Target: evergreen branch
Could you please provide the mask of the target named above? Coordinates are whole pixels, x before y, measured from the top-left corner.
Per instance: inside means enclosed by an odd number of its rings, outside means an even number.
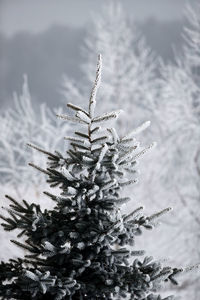
[[[122,140],[125,140],[129,138],[138,134],[139,133],[140,133],[150,126],[151,122],[149,121],[144,122],[142,125],[141,125],[122,138]]]
[[[32,218],[29,217],[23,214],[25,212],[19,212],[15,211],[15,214],[21,218],[22,219],[26,221],[28,223],[26,224],[31,224],[32,222]]]
[[[99,163],[102,161],[105,155],[108,150],[108,147],[106,143],[103,145],[103,146],[99,155],[98,162]]]
[[[65,197],[56,196],[46,191],[42,192],[49,197],[54,201],[61,203],[62,201],[65,205],[69,205],[73,202],[72,201],[69,197],[65,198]]]
[[[178,268],[174,268],[173,271],[173,272],[169,277],[168,279],[170,280],[172,284],[177,285],[178,285],[178,283],[176,279],[173,277],[175,277],[184,272],[184,269],[182,268],[176,269]]]
[[[14,210],[8,208],[2,207],[4,209],[10,214],[15,222],[18,222],[18,220],[14,214]]]
[[[54,195],[46,191],[42,192],[53,200],[56,201],[57,201],[57,196]]]
[[[91,150],[92,155],[93,154],[102,150],[102,146],[95,148]]]
[[[24,229],[24,230],[20,232],[17,236],[19,238],[20,238],[26,233],[26,229]]]
[[[144,209],[144,206],[142,206],[136,209],[132,212],[129,214],[124,216],[123,220],[125,221],[136,215],[142,210]]]
[[[90,134],[93,134],[101,129],[102,128],[98,126],[96,127],[91,130],[90,129]]]
[[[139,172],[139,171],[134,169],[126,168],[124,168],[124,170],[132,174],[140,173]]]
[[[118,255],[116,256],[120,255],[118,256],[124,255],[122,256],[127,255],[131,254],[130,253],[130,251],[125,248],[121,248],[121,249],[111,251],[113,255]]]
[[[198,264],[197,264],[183,268],[183,272],[190,272],[194,270],[200,269],[200,263]]]
[[[64,139],[70,141],[78,143],[77,142],[84,144],[86,142],[84,140],[78,139],[74,137],[73,137],[68,136],[64,137]]]
[[[55,150],[55,152],[58,156],[58,157],[62,159],[63,157],[61,153],[59,151]]]
[[[156,143],[154,142],[151,144],[146,148],[141,151],[132,158],[131,161],[133,161],[139,158],[145,154],[154,147],[156,146]]]
[[[47,175],[51,175],[49,174],[51,173],[42,168],[32,163],[28,163],[29,166],[31,166],[36,169],[40,171],[41,172],[42,172]]]
[[[138,179],[132,179],[134,180],[130,180],[125,182],[121,182],[120,181],[119,186],[123,187],[121,186],[126,186],[132,184],[138,183]]]
[[[16,229],[16,225],[15,227],[11,225],[9,225],[6,223],[1,223],[1,225],[5,231],[11,231],[15,229]]]
[[[112,164],[109,171],[113,173],[113,175],[114,175],[120,178],[120,179],[124,177],[125,173],[122,171],[117,170],[115,166],[114,165],[114,169],[113,167]]]
[[[77,118],[72,117],[67,115],[57,115],[59,114],[55,115],[59,118],[69,121],[76,123],[84,124],[88,124],[88,123]]]
[[[159,212],[152,215],[148,217],[147,216],[148,221],[152,221],[157,218],[163,215],[172,210],[172,207],[167,207],[169,208],[164,209]]]
[[[27,142],[27,146],[28,146],[39,151],[40,152],[45,154],[55,159],[57,159],[59,158],[55,155],[47,151],[42,149],[35,145],[28,143]]]
[[[80,149],[89,150],[90,148],[86,146],[78,144],[74,142],[72,142],[71,145],[76,148],[76,147]]]
[[[10,200],[13,204],[15,204],[17,208],[18,208],[22,211],[25,211],[24,207],[21,205],[14,199],[10,196],[9,195],[5,195],[6,198]],[[11,206],[14,208],[15,210],[15,206]]]
[[[89,138],[89,136],[88,135],[81,132],[75,131],[75,134],[81,136],[83,138],[84,138],[88,140]]]
[[[38,258],[38,254],[29,254],[31,255],[26,254],[25,257],[29,259],[36,259],[34,260],[38,259],[36,260],[40,259]]]
[[[75,152],[70,149],[70,150],[67,151],[67,152],[72,159],[73,160],[80,162],[81,161],[77,152]]]
[[[105,142],[105,140],[109,137],[105,136],[101,136],[103,137],[99,137],[97,138],[92,140],[91,143],[94,144],[98,144],[100,142]]]
[[[109,181],[105,183],[102,187],[102,190],[106,190],[111,188],[112,187],[117,184],[117,183],[116,179]]]
[[[116,161],[116,163],[120,164],[120,163],[128,158],[133,154],[131,153],[137,149],[137,144],[136,146],[130,147],[128,151],[127,151],[121,155],[120,156]]]
[[[101,79],[102,63],[102,58],[100,54],[99,53],[98,58],[96,74],[95,82],[91,92],[91,94],[89,102],[89,114],[90,118],[93,118],[94,116],[94,112],[96,104],[96,97],[97,91],[99,87]]]
[[[116,144],[119,142],[119,136],[118,136],[116,131],[115,128],[107,128],[107,131],[111,133],[113,139],[113,143]]]
[[[24,199],[22,200],[27,209],[29,209],[35,204],[32,204],[34,203],[30,204]]]
[[[157,275],[151,278],[152,282],[153,281],[161,280],[159,281],[164,280],[166,280],[164,279],[169,278],[169,276],[173,274],[173,270],[169,267],[167,268],[165,270],[165,268]]]
[[[101,116],[97,117],[96,116],[93,120],[92,118],[92,123],[99,123],[105,121],[109,121],[111,119],[119,117],[117,116],[123,111],[121,110],[117,110],[119,111],[114,111],[110,113],[107,113]]]
[[[66,181],[66,178],[64,174],[54,169],[47,168],[47,171],[49,171],[49,175],[52,176],[53,175],[61,179],[65,179]]]
[[[12,218],[4,217],[4,216],[0,214],[0,219],[4,220],[5,221],[9,224],[13,226],[14,226],[15,229],[16,226],[16,222],[11,219]]]
[[[136,142],[135,138],[128,138],[124,139],[126,138],[121,138],[118,144],[120,144],[117,146],[124,147],[130,147],[125,144],[129,144],[134,141],[135,142]]]
[[[37,253],[38,255],[39,252],[37,248],[35,247],[33,247],[26,245],[14,240],[11,240],[11,242],[18,246],[20,248],[30,251],[32,253]]]
[[[89,114],[86,114],[80,111],[79,110],[76,114],[76,117],[82,121],[88,124],[92,123],[91,122],[91,118],[87,115]]]
[[[83,109],[78,106],[75,105],[71,103],[68,103],[67,106],[68,107],[75,111],[80,111],[87,115],[89,114]]]
[[[145,251],[143,250],[133,250],[135,251],[131,251],[131,255],[134,256],[141,256],[145,255]]]
[[[116,200],[115,199],[115,204],[116,202],[119,206],[120,205],[124,204],[130,201],[132,199],[128,197],[123,197],[125,198],[120,198]]]

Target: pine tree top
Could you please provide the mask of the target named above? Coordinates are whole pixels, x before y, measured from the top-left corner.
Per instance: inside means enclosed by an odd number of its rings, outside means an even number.
[[[6,231],[17,229],[21,231],[18,237],[24,236],[26,241],[22,242],[15,240],[11,241],[28,252],[23,259],[19,259],[0,264],[0,296],[4,299],[78,299],[115,299],[121,299],[127,296],[131,299],[140,300],[161,300],[161,296],[154,294],[163,281],[170,281],[177,285],[175,276],[184,270],[161,265],[150,257],[146,257],[141,260],[131,258],[144,255],[144,251],[136,249],[129,250],[126,246],[135,244],[135,236],[142,234],[142,228],[153,229],[156,219],[172,208],[167,208],[150,216],[146,216],[142,213],[143,207],[137,208],[128,214],[123,214],[120,206],[131,199],[127,197],[121,197],[120,193],[123,187],[137,182],[135,177],[137,160],[141,158],[154,144],[142,149],[134,136],[149,126],[149,121],[123,137],[119,137],[114,128],[101,128],[100,125],[117,118],[120,112],[116,111],[95,116],[96,94],[100,83],[101,73],[101,58],[99,54],[95,81],[90,97],[88,111],[69,103],[69,108],[75,112],[75,116],[67,115],[59,115],[62,119],[81,124],[81,131],[75,131],[75,136],[65,138],[71,143],[66,157],[59,152],[51,153],[32,144],[28,145],[48,156],[48,167],[44,169],[31,163],[33,167],[46,174],[51,187],[59,186],[60,190],[59,195],[55,195],[47,191],[43,192],[55,202],[55,207],[51,210],[46,209],[42,211],[39,205],[31,204],[24,200],[21,204],[11,197],[7,196],[11,203],[8,209],[9,217],[0,216],[4,221],[3,226]],[[162,300],[173,299],[171,296]]]

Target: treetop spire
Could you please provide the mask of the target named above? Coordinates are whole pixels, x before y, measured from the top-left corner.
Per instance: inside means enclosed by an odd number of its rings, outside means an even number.
[[[101,80],[102,64],[102,57],[100,53],[98,56],[97,66],[96,75],[96,76],[93,88],[92,89],[90,98],[89,103],[89,115],[92,119],[94,115],[94,111],[96,104],[96,94],[100,84]]]

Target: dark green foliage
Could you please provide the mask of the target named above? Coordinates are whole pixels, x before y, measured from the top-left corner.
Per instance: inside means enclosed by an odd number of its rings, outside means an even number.
[[[150,216],[145,216],[142,212],[143,207],[139,207],[129,214],[124,216],[119,206],[131,199],[127,197],[122,198],[119,193],[124,186],[135,183],[136,162],[152,145],[143,150],[133,136],[149,125],[147,123],[124,137],[120,138],[113,128],[101,129],[99,124],[118,117],[119,111],[94,117],[95,99],[100,79],[101,67],[101,60],[99,56],[96,79],[89,103],[89,112],[71,104],[67,106],[75,112],[75,117],[67,116],[60,116],[61,118],[82,124],[82,132],[75,131],[75,137],[65,137],[72,144],[65,157],[57,151],[53,154],[32,145],[28,145],[48,156],[48,168],[44,170],[34,164],[30,165],[46,174],[51,187],[59,186],[61,191],[59,195],[47,192],[43,193],[55,202],[55,207],[51,210],[46,209],[42,211],[39,205],[29,204],[23,200],[22,205],[7,195],[11,203],[8,210],[9,217],[0,216],[3,220],[2,226],[8,231],[16,229],[22,230],[18,237],[25,236],[25,242],[13,241],[16,245],[25,249],[27,253],[23,259],[13,260],[0,264],[0,293],[1,299],[32,299],[36,300],[87,299],[91,300],[100,299],[120,299],[128,297],[135,300],[169,300],[173,297],[164,298],[155,294],[160,287],[162,282],[170,281],[176,284],[174,276],[183,270],[163,266],[151,257],[129,260],[135,256],[144,255],[144,251],[130,250],[124,246],[135,244],[135,236],[141,234],[143,229],[152,229],[156,218],[170,210],[169,208]],[[128,174],[134,177],[130,179]]]

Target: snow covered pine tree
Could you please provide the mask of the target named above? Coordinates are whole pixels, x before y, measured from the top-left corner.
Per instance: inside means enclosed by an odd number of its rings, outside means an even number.
[[[130,264],[129,257],[143,255],[145,251],[129,250],[124,245],[133,245],[135,236],[141,233],[142,228],[151,229],[154,224],[154,220],[170,210],[170,207],[150,216],[144,216],[141,211],[144,207],[139,207],[129,214],[124,216],[119,206],[131,199],[120,197],[121,188],[137,181],[133,179],[125,179],[125,173],[135,174],[136,160],[154,145],[141,149],[134,136],[149,125],[149,121],[120,139],[113,128],[101,129],[99,125],[117,117],[121,112],[117,111],[98,116],[94,115],[96,93],[100,82],[101,70],[101,56],[99,56],[95,83],[91,93],[88,112],[83,109],[72,104],[68,104],[68,107],[75,111],[75,117],[60,114],[61,118],[81,124],[85,129],[75,132],[76,137],[65,137],[71,142],[71,147],[66,158],[57,152],[53,154],[33,145],[29,145],[48,156],[49,168],[45,169],[30,163],[34,167],[47,175],[51,187],[60,186],[61,192],[59,196],[44,192],[49,197],[56,203],[53,210],[46,209],[42,211],[39,205],[26,203],[25,199],[21,204],[9,196],[5,196],[11,201],[8,211],[10,217],[0,216],[5,221],[2,225],[7,232],[16,229],[22,230],[18,237],[24,236],[28,238],[23,243],[12,239],[13,243],[29,252],[24,258],[12,259],[7,262],[0,262],[0,293],[1,299],[36,299],[54,299],[58,300],[65,299],[118,299],[125,298],[141,300],[168,300],[174,298],[171,296],[164,298],[156,294],[162,283],[169,280],[176,285],[175,275],[183,271],[182,269],[161,266],[161,262],[156,262],[150,257],[146,257],[142,260],[135,259]]]

